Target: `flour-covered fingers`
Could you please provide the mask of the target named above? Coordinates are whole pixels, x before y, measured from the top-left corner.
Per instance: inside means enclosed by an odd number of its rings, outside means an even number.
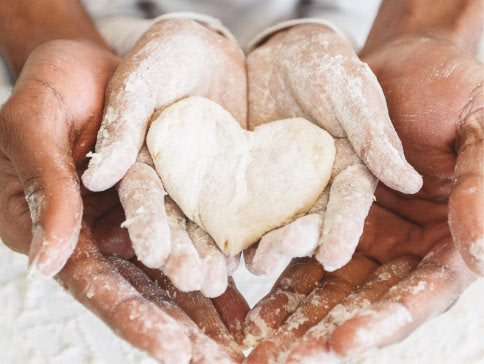
[[[170,279],[177,288],[184,292],[200,290],[204,281],[204,277],[202,263],[198,254],[186,230],[186,218],[181,210],[171,198],[165,197],[165,206],[171,238],[171,251],[165,263],[161,269]]]
[[[469,270],[452,241],[448,240],[435,246],[413,272],[405,279],[396,285],[376,303],[361,311],[354,317],[335,329],[330,339],[330,349],[339,356],[346,357],[358,355],[370,349],[384,346],[400,341],[425,322],[441,314],[453,305],[465,288],[476,279],[476,275]]]
[[[169,226],[164,204],[165,192],[159,177],[154,169],[143,163],[137,162],[130,168],[117,186],[120,201],[123,207],[126,216],[126,220],[122,226],[127,227],[133,248],[138,258],[147,266],[153,268],[160,268],[165,262],[171,251],[171,239]]]
[[[463,122],[458,128],[457,149],[458,153],[453,186],[449,201],[449,222],[455,244],[457,245],[465,261],[474,272],[484,276],[484,152],[484,75],[481,71],[483,81],[470,97],[470,103],[463,113]]]
[[[263,274],[260,272],[258,272],[254,266],[254,258],[259,244],[258,242],[253,244],[247,248],[243,251],[243,256],[245,265],[249,272],[257,276]]]
[[[191,342],[180,325],[155,304],[146,300],[134,287],[119,274],[115,267],[102,256],[94,244],[88,228],[84,226],[81,232],[77,246],[73,254],[56,278],[80,302],[106,322],[117,334],[135,346],[146,351],[159,360],[176,363],[188,363],[191,356]]]
[[[106,93],[105,110],[95,149],[88,168],[82,178],[85,185],[92,191],[100,191],[111,187],[119,181],[136,160],[136,156],[144,142],[149,121],[154,111],[170,104],[183,97],[195,95],[207,96],[223,105],[244,125],[246,117],[246,83],[243,53],[232,41],[195,21],[188,19],[165,19],[154,24],[139,39],[115,72],[108,85]]]
[[[92,191],[101,191],[109,188],[119,181],[133,164],[144,141],[149,121],[155,109],[175,100],[177,91],[174,85],[170,86],[170,73],[176,74],[176,66],[172,58],[173,46],[170,41],[174,34],[173,30],[163,36],[158,28],[152,28],[140,37],[135,45],[121,63],[111,78],[107,86],[104,113],[102,123],[97,138],[96,147],[88,168],[82,177],[84,185]],[[161,83],[165,87],[158,87]]]
[[[147,268],[134,258],[132,263],[119,258],[112,256],[108,258],[113,264],[121,275],[127,280],[142,294],[144,298],[158,305],[165,312],[181,325],[192,343],[192,353],[190,363],[206,364],[219,363],[233,363],[239,361],[231,359],[227,353],[218,345],[212,340],[206,336],[190,318],[172,299],[169,294],[154,281],[147,276],[140,267]]]
[[[333,271],[342,267],[350,260],[358,244],[360,237],[363,232],[364,223],[369,211],[370,207],[374,200],[374,196],[377,180],[363,164],[357,164],[348,167],[337,175],[334,179],[331,186],[328,204],[324,217],[324,224],[319,244],[320,246],[316,253],[316,257],[323,265],[326,271]]]
[[[319,69],[325,73],[324,77],[333,81],[323,88],[332,87],[327,91],[331,103],[334,116],[341,124],[355,151],[374,175],[386,185],[403,193],[415,193],[419,191],[423,183],[422,178],[405,159],[401,142],[391,122],[386,103],[385,97],[376,77],[366,63],[361,62],[349,44],[342,41],[334,40],[330,54],[320,61],[326,64]]]
[[[256,304],[249,313],[246,318],[244,328],[246,336],[245,345],[252,346],[273,333],[297,308],[301,302],[314,288],[325,274],[323,267],[314,259],[310,258],[294,258],[278,279],[269,293]]]
[[[292,258],[301,257],[312,256],[319,243],[323,224],[323,220],[327,205],[329,196],[329,185],[308,212],[308,214],[294,221],[289,224],[265,234],[257,245],[255,244],[244,251],[246,265],[251,272],[256,272],[257,275],[265,274],[269,275],[281,270],[286,266]]]
[[[238,345],[220,317],[217,310],[210,299],[204,296],[199,292],[183,292],[177,289],[172,283],[169,278],[158,270],[150,269],[144,266],[138,261],[133,262],[144,271],[148,277],[157,282],[160,287],[165,290],[172,299],[197,325],[202,332],[209,337],[222,346],[225,352],[232,358],[238,361],[242,360],[243,356]]]
[[[228,278],[227,269],[227,263],[224,254],[222,253],[208,233],[201,229],[198,225],[191,221],[187,221],[187,232],[194,246],[198,252],[202,266],[203,274],[203,280],[200,292],[207,297],[216,297],[221,295],[227,288],[227,282]]]
[[[290,352],[287,356],[286,363],[298,364],[307,363],[312,363],[316,361],[327,362],[337,361],[334,355],[329,349],[329,340],[335,328],[353,317],[362,309],[367,307],[375,302],[388,292],[391,287],[407,277],[418,264],[418,259],[411,257],[402,257],[394,260],[379,267],[372,273],[368,277],[364,283],[362,284],[347,297],[334,307],[324,319],[314,326],[291,348]]]
[[[234,255],[236,256],[224,255],[225,256],[227,271],[227,275],[230,276],[238,269],[240,262],[242,253],[238,253],[240,254]]]
[[[303,336],[305,332],[318,323],[341,301],[344,299],[376,269],[377,265],[374,261],[360,255],[356,255],[346,266],[334,272],[328,273],[325,276],[306,298],[302,301],[297,309],[274,333],[259,344],[248,357],[248,363],[267,364],[280,361],[297,339]]]
[[[406,161],[401,143],[389,117],[385,97],[377,79],[368,66],[360,60],[349,43],[338,34],[327,27],[313,24],[302,24],[290,29],[279,38],[275,37],[266,43],[265,47],[270,47],[273,40],[274,52],[268,55],[272,58],[271,67],[282,74],[273,76],[273,88],[278,89],[279,93],[274,92],[270,95],[278,103],[277,107],[285,111],[287,116],[303,116],[319,125],[335,137],[348,138],[356,152],[375,176],[390,187],[405,193],[415,193],[422,187],[422,178]]]
[[[283,227],[271,231],[263,236],[260,241],[252,262],[254,269],[261,274],[269,275],[279,271],[288,264],[292,258],[301,257],[312,256],[319,243],[322,227],[323,229],[323,218],[318,214],[310,214],[302,217]]]
[[[175,304],[169,293],[162,288],[143,271],[140,267],[144,267],[140,261],[135,258],[128,261],[116,256],[106,256],[107,260],[116,267],[117,271],[146,299],[155,303],[187,329],[192,329],[196,327],[195,323]]]
[[[221,295],[215,298],[212,298],[212,302],[223,321],[240,347],[244,348],[243,341],[245,337],[244,328],[244,321],[250,309],[248,304],[242,294],[238,290],[233,279],[229,276],[227,290]]]

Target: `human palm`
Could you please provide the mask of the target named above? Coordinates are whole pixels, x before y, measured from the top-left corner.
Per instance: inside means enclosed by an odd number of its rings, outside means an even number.
[[[484,247],[478,246],[484,235],[483,210],[484,200],[482,177],[484,172],[483,145],[484,68],[482,64],[469,52],[447,41],[417,37],[401,37],[375,52],[363,56],[377,76],[386,96],[392,121],[401,139],[408,160],[424,176],[424,188],[414,196],[406,196],[383,189],[378,190],[377,200],[383,207],[396,213],[412,223],[429,240],[425,247],[420,244],[421,254],[445,237],[453,239],[467,264],[476,272],[482,272],[482,251]]]
[[[394,191],[380,183],[375,191],[376,201],[371,208],[355,255],[348,265],[333,273],[326,273],[312,260],[294,260],[283,273],[272,290],[249,314],[246,321],[246,333],[257,340],[266,337],[249,356],[248,363],[266,363],[276,359],[289,363],[302,363],[317,359],[338,361],[370,349],[399,341],[428,319],[445,311],[457,300],[460,294],[476,277],[463,260],[458,247],[472,268],[479,271],[477,242],[482,238],[483,205],[482,86],[484,82],[483,65],[468,52],[446,41],[413,36],[397,39],[372,52],[364,52],[363,56],[377,76],[387,99],[391,119],[402,142],[407,160],[423,175],[424,185],[421,191],[411,196]]]

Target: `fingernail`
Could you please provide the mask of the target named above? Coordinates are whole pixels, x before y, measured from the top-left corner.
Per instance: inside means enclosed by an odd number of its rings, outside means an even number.
[[[36,263],[39,257],[42,248],[44,237],[44,233],[42,227],[38,226],[33,229],[31,245],[30,245],[28,265],[30,270],[33,265],[36,265]]]
[[[28,271],[27,272],[29,279],[40,279],[38,278],[46,279],[51,278],[51,275],[44,273],[42,268],[39,263],[39,259],[45,250],[45,248],[48,244],[44,239],[44,233],[41,227],[34,229],[29,255]]]
[[[38,259],[40,254],[36,256],[29,265],[27,272],[27,275],[30,280],[34,280],[43,278],[43,275],[38,272],[37,265]]]

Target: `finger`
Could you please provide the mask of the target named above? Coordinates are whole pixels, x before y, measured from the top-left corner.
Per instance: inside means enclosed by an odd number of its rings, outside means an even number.
[[[484,275],[484,153],[484,100],[483,85],[481,84],[471,96],[471,103],[465,111],[464,121],[458,132],[457,149],[458,153],[453,187],[449,201],[449,222],[453,238],[465,261],[472,270],[480,275]]]
[[[331,362],[332,352],[328,350],[329,344],[329,339],[335,328],[347,320],[355,316],[361,309],[365,308],[374,303],[384,295],[394,285],[398,283],[410,274],[413,269],[418,265],[418,259],[411,257],[402,257],[394,260],[378,268],[367,278],[365,282],[331,310],[325,318],[306,332],[302,339],[295,343],[287,356],[286,362],[295,364],[310,363],[317,361],[325,362],[326,361]]]
[[[179,290],[171,283],[169,279],[158,270],[149,269],[138,262],[133,262],[143,270],[148,277],[157,282],[160,287],[167,292],[172,299],[197,325],[202,332],[209,337],[222,346],[225,352],[232,358],[238,361],[242,361],[243,355],[239,347],[225,325],[218,313],[211,300],[203,295],[199,292],[183,292]]]
[[[263,273],[257,271],[254,266],[253,261],[254,263],[254,259],[259,243],[257,242],[247,248],[243,251],[243,256],[245,265],[249,272],[257,276],[262,274]]]
[[[345,298],[375,270],[378,265],[374,261],[360,255],[358,255],[341,269],[331,273],[327,273],[321,281],[301,303],[297,309],[280,327],[276,332],[258,345],[248,357],[248,363],[267,364],[280,360],[282,354],[286,352],[295,341],[303,335],[306,331],[319,322],[341,301]]]
[[[134,288],[140,292],[146,300],[153,302],[183,327],[192,344],[192,357],[190,363],[204,363],[208,364],[217,363],[234,363],[222,349],[213,341],[202,333],[194,322],[173,302],[168,293],[161,288],[144,273],[143,270],[131,263],[117,257],[109,257],[108,260],[114,264],[122,276],[132,284]],[[135,261],[140,265],[139,261]]]
[[[203,272],[203,280],[200,292],[207,297],[219,297],[227,288],[227,283],[228,277],[226,260],[224,255],[217,246],[209,234],[204,231],[197,225],[194,222],[188,221],[187,226],[187,232],[191,240],[199,255],[201,261]]]
[[[198,254],[186,230],[186,219],[182,212],[173,200],[168,197],[165,200],[165,206],[171,237],[171,252],[164,265],[162,270],[170,279],[177,288],[184,292],[200,290],[204,279],[202,264]]]
[[[253,346],[258,342],[271,334],[295,311],[301,302],[313,289],[318,283],[324,275],[324,269],[316,260],[308,258],[295,258],[284,271],[274,285],[270,292],[255,305],[246,317],[244,328],[246,336],[244,343],[248,346]]]
[[[238,269],[240,263],[241,257],[241,253],[238,254],[234,256],[227,255],[223,255],[225,256],[227,271],[227,275],[230,276]]]
[[[270,274],[274,274],[278,272],[288,265],[291,258],[311,256],[319,243],[322,227],[322,223],[328,200],[329,194],[329,189],[325,189],[321,195],[305,216],[283,227],[274,230],[264,235],[259,243],[252,245],[244,251],[244,256],[245,264],[248,270],[255,275]]]
[[[276,273],[286,266],[292,258],[301,257],[312,256],[319,243],[322,227],[323,229],[323,217],[317,214],[310,214],[302,217],[283,227],[273,230],[262,237],[257,248],[252,264],[253,267],[258,273],[267,275]]]
[[[78,246],[64,268],[57,277],[61,284],[65,286],[76,299],[96,314],[112,328],[120,336],[140,349],[145,350],[156,358],[162,361],[181,363],[188,363],[191,356],[191,346],[190,341],[178,324],[169,316],[154,304],[145,300],[116,270],[97,250],[87,229],[84,227],[80,235]]]
[[[370,207],[374,200],[374,196],[377,180],[368,170],[363,164],[358,164],[348,167],[336,176],[333,181],[331,186],[328,205],[324,218],[324,222],[320,242],[320,247],[315,256],[324,267],[326,271],[333,271],[342,267],[350,260],[358,244],[360,237],[363,232],[364,223],[369,211]]]
[[[366,63],[361,62],[349,45],[345,45],[347,49],[343,53],[347,58],[335,67],[329,63],[326,67],[331,67],[330,76],[339,90],[331,98],[336,118],[341,124],[354,149],[372,173],[387,186],[404,193],[415,193],[419,191],[423,183],[422,178],[414,168],[406,161],[401,142],[393,126],[388,113],[385,97],[376,77]],[[353,104],[352,108],[347,106]],[[343,72],[344,76],[338,73]]]
[[[166,194],[160,179],[158,175],[154,169],[144,163],[136,162],[127,172],[117,187],[119,198],[125,212],[126,220],[122,226],[127,227],[133,248],[138,258],[147,266],[153,268],[160,268],[165,262],[171,251],[171,239],[165,207],[164,200]]]
[[[438,316],[452,306],[462,292],[476,277],[466,266],[459,253],[451,241],[447,241],[435,246],[412,274],[391,289],[381,300],[358,313],[355,317],[336,328],[330,339],[331,344],[330,349],[338,355],[346,357],[360,354],[372,348],[385,346],[400,341],[428,319]]]
[[[92,229],[92,234],[96,242],[96,246],[103,255],[115,255],[124,259],[127,260],[131,259],[135,254],[127,230],[121,227],[122,222],[125,221],[125,217],[122,207],[118,205],[112,209],[107,211],[106,214],[96,219]]]
[[[212,302],[218,313],[235,340],[241,348],[245,348],[243,342],[245,335],[243,327],[245,319],[250,308],[244,297],[238,290],[233,279],[229,276],[227,290],[221,295],[215,298],[212,298]]]
[[[183,97],[197,95],[206,96],[220,103],[236,117],[242,124],[245,120],[246,102],[241,102],[246,92],[245,70],[242,53],[231,41],[197,22],[189,19],[170,19],[157,22],[147,32],[143,34],[118,68],[109,82],[106,94],[106,105],[101,127],[99,131],[95,150],[87,170],[82,177],[84,184],[92,191],[105,190],[118,182],[135,161],[139,150],[143,144],[150,118],[155,110],[166,106]]]
[[[283,86],[292,90],[295,94],[295,102],[291,100],[283,100],[287,103],[294,102],[294,110],[302,108],[304,116],[315,122],[334,136],[342,137],[346,134],[356,152],[375,176],[388,186],[404,193],[416,193],[422,186],[422,178],[405,159],[401,142],[390,120],[384,94],[375,76],[367,64],[360,61],[349,43],[333,31],[318,25],[309,25],[304,28],[296,26],[287,32],[287,42],[278,55],[284,62],[283,68],[286,72]],[[308,38],[308,31],[312,36]]]
[[[25,105],[15,106],[16,100],[14,95],[1,110],[2,128],[1,132],[2,144],[5,153],[10,160],[18,177],[21,181],[30,212],[32,223],[32,237],[29,254],[29,277],[50,278],[60,271],[71,254],[77,242],[80,229],[83,209],[79,186],[79,182],[70,150],[69,140],[57,129],[52,131],[51,124],[61,116],[55,114],[51,116],[53,120],[40,120],[41,116],[29,113],[28,108],[21,120],[13,120],[15,114],[8,110],[15,108],[25,109]],[[12,130],[17,130],[19,121],[23,126],[23,136],[12,141]]]

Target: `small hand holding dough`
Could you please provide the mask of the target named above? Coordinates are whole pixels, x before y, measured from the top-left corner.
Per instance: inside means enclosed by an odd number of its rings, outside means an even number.
[[[238,46],[230,40],[192,20],[186,19],[170,19],[159,21],[143,34],[114,73],[107,87],[103,120],[97,136],[96,147],[88,168],[81,178],[85,186],[92,191],[103,191],[115,185],[135,162],[138,153],[144,143],[148,124],[154,111],[164,107],[184,97],[195,95],[207,97],[218,102],[230,111],[242,125],[246,126],[246,89],[247,85],[244,55]]]
[[[138,259],[151,268],[159,268],[167,275],[176,287],[182,291],[189,291],[200,290],[206,297],[216,297],[223,293],[227,287],[227,278],[235,269],[229,267],[229,263],[236,268],[238,264],[238,256],[228,260],[206,233],[195,224],[187,220],[184,214],[173,200],[167,196],[159,177],[155,171],[151,157],[146,147],[143,147],[138,156],[137,161],[129,170],[117,186],[119,197],[127,218],[122,226],[127,227],[132,245]]]
[[[103,119],[97,138],[96,147],[88,168],[82,177],[84,185],[92,191],[102,191],[116,185],[127,219],[124,225],[128,228],[133,247],[140,260],[151,268],[160,268],[173,282],[176,287],[183,291],[201,290],[206,296],[219,296],[227,286],[227,275],[238,265],[238,257],[226,258],[216,247],[212,240],[196,232],[197,227],[191,227],[176,204],[165,196],[164,188],[152,166],[151,157],[143,147],[149,122],[154,112],[163,108],[181,98],[193,95],[200,95],[216,101],[230,111],[242,126],[246,127],[247,102],[245,58],[242,51],[229,39],[192,20],[184,19],[160,20],[143,34],[112,76],[107,88]],[[192,241],[200,236],[201,241]]]
[[[243,130],[230,113],[214,102],[200,97],[191,97],[178,102],[164,110],[152,124],[147,137],[147,144],[158,172],[169,195],[180,207],[188,218],[207,231],[224,253],[233,256],[260,239],[265,233],[286,224],[307,213],[322,193],[330,177],[335,155],[334,139],[324,130],[301,118],[282,120],[263,125],[251,132]]]
[[[249,105],[249,131],[259,125],[283,118],[302,117],[329,132],[336,140],[336,157],[330,182],[330,186],[306,216],[263,237],[259,245],[252,247],[244,253],[248,268],[255,274],[270,274],[293,257],[311,256],[316,251],[316,257],[328,271],[333,271],[345,265],[353,254],[363,231],[364,222],[373,201],[373,196],[378,178],[388,186],[404,193],[415,193],[422,187],[422,178],[405,159],[401,143],[390,121],[384,95],[376,78],[367,65],[361,62],[349,44],[336,33],[323,25],[304,24],[277,33],[251,53],[248,57]]]

